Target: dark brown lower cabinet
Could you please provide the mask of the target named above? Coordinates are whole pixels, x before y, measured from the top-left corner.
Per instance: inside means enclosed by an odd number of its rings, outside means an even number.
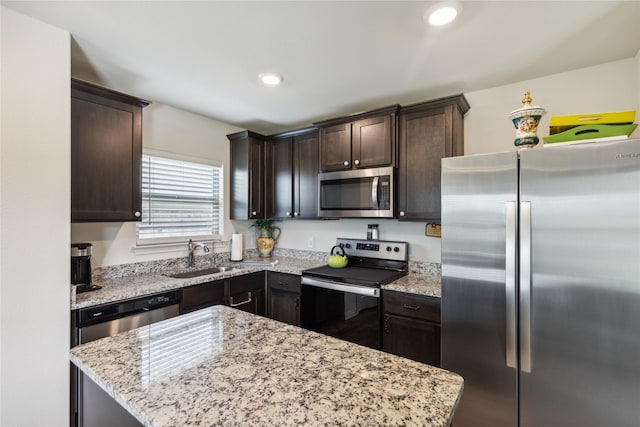
[[[187,313],[211,306],[224,304],[225,284],[225,280],[217,280],[219,281],[208,282],[188,287],[182,289],[182,302],[181,313]]]
[[[440,299],[438,298],[392,291],[383,291],[383,350],[390,353],[435,366],[440,366]]]
[[[300,276],[273,272],[267,272],[267,317],[276,320],[296,326],[300,326]]]
[[[265,316],[265,294],[264,290],[265,276],[265,272],[256,272],[228,279],[229,283],[227,305],[234,308],[255,314]]]

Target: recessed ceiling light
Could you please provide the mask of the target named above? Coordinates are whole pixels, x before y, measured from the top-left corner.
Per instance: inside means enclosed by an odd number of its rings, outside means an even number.
[[[439,3],[428,9],[423,15],[424,22],[434,26],[442,26],[450,23],[457,17],[461,10],[461,6],[458,2],[452,1]]]
[[[272,72],[266,72],[259,74],[259,76],[260,80],[265,84],[270,86],[274,86],[279,84],[283,81],[283,77],[280,74]]]

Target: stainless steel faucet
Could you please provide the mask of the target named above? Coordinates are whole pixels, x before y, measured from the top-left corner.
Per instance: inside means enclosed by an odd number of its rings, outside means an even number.
[[[194,242],[191,238],[188,243],[188,267],[193,267],[193,263],[194,259],[193,253],[196,248],[201,247],[205,253],[209,253],[209,249],[206,244],[199,242]]]

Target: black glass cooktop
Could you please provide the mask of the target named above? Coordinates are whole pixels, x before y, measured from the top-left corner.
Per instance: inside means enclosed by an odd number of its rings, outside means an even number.
[[[406,271],[391,270],[365,267],[352,266],[348,266],[344,268],[334,268],[327,266],[322,266],[302,271],[302,275],[321,279],[325,279],[343,283],[375,287],[389,283],[407,274]]]

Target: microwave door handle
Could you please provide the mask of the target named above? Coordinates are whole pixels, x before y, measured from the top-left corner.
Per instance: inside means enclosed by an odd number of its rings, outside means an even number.
[[[371,203],[372,207],[378,208],[379,206],[378,193],[379,180],[379,176],[375,176],[373,179],[372,185],[371,196]]]

